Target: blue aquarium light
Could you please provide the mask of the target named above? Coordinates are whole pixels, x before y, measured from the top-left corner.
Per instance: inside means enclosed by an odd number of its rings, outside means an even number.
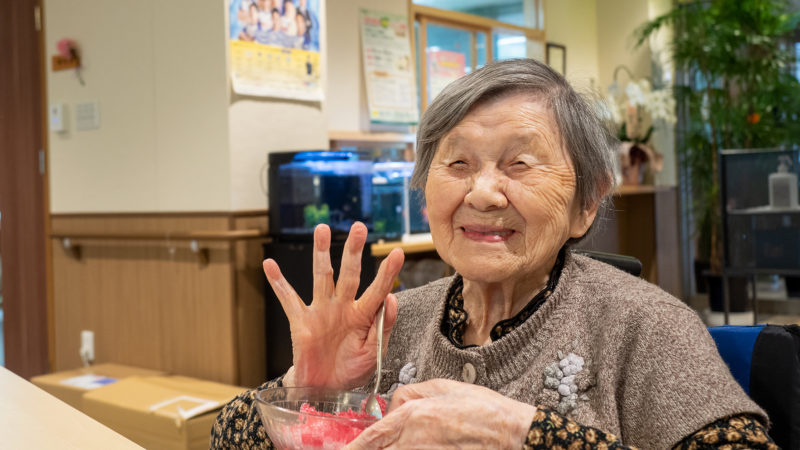
[[[325,161],[349,161],[358,160],[358,154],[354,152],[319,151],[308,151],[304,152],[300,152],[293,157],[294,162]]]

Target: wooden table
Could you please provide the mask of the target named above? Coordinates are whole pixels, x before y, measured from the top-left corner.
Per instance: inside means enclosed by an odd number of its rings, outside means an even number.
[[[4,368],[0,366],[0,447],[18,449],[47,449],[51,448],[66,449],[141,449],[143,448],[119,434]]]

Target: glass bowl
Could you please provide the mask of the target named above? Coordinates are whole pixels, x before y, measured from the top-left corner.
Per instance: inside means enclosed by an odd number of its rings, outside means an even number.
[[[368,394],[307,387],[271,388],[259,391],[256,395],[256,404],[266,431],[275,447],[279,449],[316,449],[335,450],[341,448],[354,439],[366,428],[379,420],[363,412],[363,406]]]

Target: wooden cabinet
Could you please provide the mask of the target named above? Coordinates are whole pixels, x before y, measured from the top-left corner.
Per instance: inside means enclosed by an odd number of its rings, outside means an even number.
[[[664,186],[621,186],[614,195],[612,208],[605,217],[598,217],[592,234],[579,244],[579,248],[615,253],[637,257],[642,263],[642,278],[655,284],[676,297],[681,298],[680,243],[677,188]]]

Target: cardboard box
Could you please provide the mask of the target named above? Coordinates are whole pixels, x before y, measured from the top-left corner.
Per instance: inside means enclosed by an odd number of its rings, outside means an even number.
[[[142,446],[149,449],[209,449],[210,430],[221,407],[242,392],[244,388],[179,376],[162,376],[158,377],[132,377],[86,393],[83,402],[85,413]]]
[[[88,368],[59,372],[34,377],[30,380],[33,384],[77,409],[83,411],[82,398],[84,393],[132,376],[152,376],[165,375],[161,371],[145,369],[110,363],[94,365]]]

